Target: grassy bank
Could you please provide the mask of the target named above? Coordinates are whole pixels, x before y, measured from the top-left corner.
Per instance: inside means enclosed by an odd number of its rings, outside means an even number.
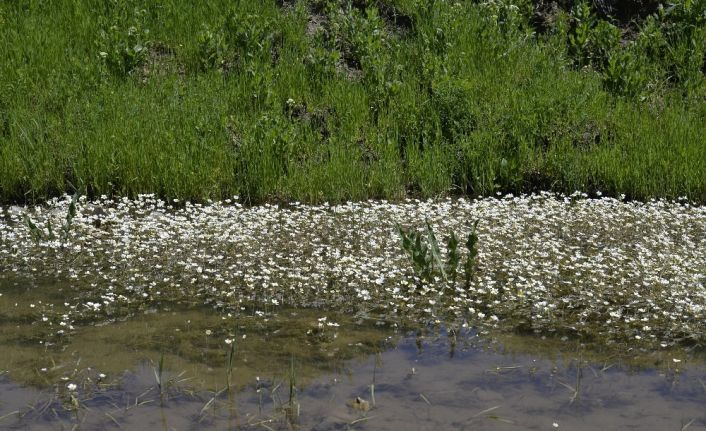
[[[579,190],[639,198],[684,196],[706,203],[706,87],[703,70],[706,30],[697,2],[656,11],[629,28],[581,5],[551,13],[538,25],[533,4],[455,2],[426,0],[309,1],[120,1],[46,2],[25,0],[0,4],[0,200],[6,202],[40,201],[73,189],[92,196],[156,193],[161,197],[206,200],[238,195],[253,203],[269,200],[333,201],[455,194],[487,195],[498,191]]]

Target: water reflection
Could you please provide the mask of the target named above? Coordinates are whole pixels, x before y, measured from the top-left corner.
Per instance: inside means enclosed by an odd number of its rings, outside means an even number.
[[[416,429],[492,430],[503,429],[683,429],[705,428],[706,372],[702,357],[681,352],[642,352],[585,346],[569,341],[503,334],[478,334],[470,329],[443,330],[431,328],[409,331],[319,310],[282,310],[265,318],[250,315],[230,316],[205,309],[175,309],[142,313],[122,322],[80,328],[61,349],[21,342],[10,326],[32,333],[30,328],[9,319],[3,322],[1,370],[8,370],[0,379],[0,428],[41,430],[81,428],[166,429],[360,429],[383,430]],[[233,362],[227,363],[231,344],[233,348]]]

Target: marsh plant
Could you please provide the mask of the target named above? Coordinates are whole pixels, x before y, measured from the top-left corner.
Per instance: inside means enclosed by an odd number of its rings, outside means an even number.
[[[421,232],[404,229],[398,223],[397,228],[402,241],[401,247],[410,257],[416,274],[423,280],[432,281],[435,276],[441,276],[444,281],[453,283],[456,279],[459,264],[461,260],[461,255],[458,236],[452,230],[445,240],[447,251],[445,262],[442,256],[438,241],[430,223],[426,220],[426,230]],[[479,220],[475,220],[465,242],[467,251],[466,258],[463,264],[465,286],[469,288],[477,263],[478,251],[477,246],[478,242],[477,227]]]
[[[227,390],[230,392],[231,383],[233,370],[234,366],[235,353],[236,347],[234,339],[226,339],[225,342],[227,346],[226,369],[227,376],[226,379]]]
[[[165,356],[163,351],[160,356],[160,359],[157,366],[153,367],[153,371],[155,379],[158,389],[161,401],[164,393],[164,362]]]
[[[65,220],[61,225],[58,234],[53,230],[51,219],[46,220],[46,228],[43,229],[36,225],[28,215],[24,215],[24,223],[29,229],[31,238],[37,243],[41,241],[54,241],[58,239],[63,244],[67,241],[71,230],[73,220],[76,216],[76,202],[79,194],[76,194],[71,198],[65,218]]]
[[[18,304],[18,321],[34,321],[39,340],[65,345],[83,324],[105,321],[144,311],[158,303],[177,301],[212,306],[235,315],[245,313],[244,304],[253,304],[253,319],[269,319],[268,311],[284,306],[339,310],[362,316],[374,314],[388,322],[402,319],[425,323],[496,325],[546,334],[562,334],[663,348],[679,344],[703,344],[706,306],[706,209],[681,202],[657,201],[647,204],[607,199],[585,199],[585,195],[557,196],[546,193],[532,196],[507,196],[497,199],[349,203],[341,205],[244,206],[232,200],[208,205],[177,202],[178,207],[148,194],[135,201],[124,199],[76,200],[76,215],[71,224],[70,248],[57,241],[35,241],[23,221],[26,214],[42,229],[50,220],[56,225],[70,204],[68,199],[50,201],[40,208],[12,207],[3,210],[0,219],[0,265],[8,270],[0,275],[0,281],[59,274],[76,287],[54,303],[5,292],[1,300]],[[336,322],[320,320],[311,335],[316,336]],[[403,234],[405,253],[400,253],[399,225]],[[480,235],[479,229],[488,229],[492,222],[492,235]],[[481,219],[475,227],[468,220]]]
[[[294,424],[298,420],[300,413],[300,406],[297,395],[298,390],[297,385],[297,378],[294,359],[293,356],[290,360],[290,367],[288,379],[289,381],[289,395],[288,406],[286,407],[287,419],[290,424]]]

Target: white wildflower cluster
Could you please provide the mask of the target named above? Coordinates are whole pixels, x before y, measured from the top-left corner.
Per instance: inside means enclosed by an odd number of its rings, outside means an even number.
[[[54,200],[41,207],[5,207],[0,210],[0,285],[18,280],[37,282],[50,276],[71,283],[60,302],[43,304],[32,311],[51,336],[70,332],[78,322],[112,318],[157,303],[173,301],[207,304],[236,313],[248,307],[264,317],[274,307],[315,307],[350,312],[375,313],[387,319],[411,319],[423,322],[486,325],[660,345],[706,342],[706,208],[679,201],[626,202],[610,198],[588,199],[580,195],[558,196],[546,194],[473,200],[410,201],[394,204],[383,201],[311,206],[300,205],[244,207],[234,201],[199,204],[161,201],[148,194],[135,200],[102,198],[92,203],[80,198],[68,239],[34,240],[24,220],[28,216],[36,226],[60,225],[68,209],[68,198]],[[453,231],[463,239],[478,218],[479,250],[477,269],[470,287],[464,285],[461,274],[453,281],[418,279],[401,247],[395,224],[421,229],[427,219],[440,238]]]

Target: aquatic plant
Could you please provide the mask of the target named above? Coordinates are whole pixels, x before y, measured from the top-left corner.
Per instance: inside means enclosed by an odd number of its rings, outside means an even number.
[[[480,220],[476,220],[473,224],[471,230],[468,235],[465,245],[468,253],[465,261],[464,262],[464,268],[465,284],[466,288],[470,287],[474,272],[477,266],[478,248],[478,242],[477,227]]]
[[[0,265],[6,269],[0,276],[31,280],[48,275],[68,280],[75,289],[65,291],[63,300],[38,302],[22,297],[11,298],[35,325],[40,340],[61,345],[83,324],[111,320],[173,301],[208,305],[232,314],[249,313],[253,319],[267,319],[274,305],[334,309],[378,319],[384,325],[413,321],[419,323],[505,327],[514,330],[588,338],[653,347],[704,344],[705,323],[701,317],[706,307],[706,208],[681,201],[628,202],[615,199],[586,199],[582,193],[566,196],[544,194],[471,200],[407,201],[396,204],[382,201],[312,206],[301,205],[245,207],[234,199],[205,205],[188,202],[166,202],[148,194],[136,200],[101,198],[92,202],[83,197],[76,199],[76,216],[71,223],[71,248],[56,241],[35,242],[22,219],[28,214],[39,227],[67,211],[69,199],[56,199],[39,208],[5,207],[0,218]],[[426,258],[417,260],[433,267],[434,276],[426,281],[410,262],[409,252],[400,252],[398,226],[413,226],[426,219],[429,225],[417,235],[427,249]],[[428,228],[434,233],[454,232],[455,239],[437,240],[438,261],[431,256]],[[451,280],[453,264],[458,260],[455,286],[441,276],[438,260]],[[322,321],[327,335],[334,322]],[[471,216],[488,223],[469,224]],[[417,244],[409,234],[408,243]]]
[[[458,248],[459,242],[455,232],[451,231],[445,241],[447,250],[446,263],[442,259],[437,238],[428,220],[426,226],[426,232],[422,233],[402,228],[398,223],[397,230],[402,240],[401,247],[410,257],[416,274],[425,281],[431,281],[433,277],[440,275],[446,282],[455,282],[457,271],[461,258]],[[465,242],[467,253],[463,266],[466,287],[469,286],[476,266],[478,237],[476,231],[479,220],[475,220]],[[426,242],[423,238],[426,233]]]
[[[228,338],[224,340],[227,347],[226,360],[226,388],[230,393],[231,382],[234,365],[235,358],[236,344],[234,339]]]
[[[289,424],[292,425],[296,423],[300,415],[300,404],[297,399],[297,394],[298,390],[297,385],[297,376],[295,367],[294,356],[290,360],[290,364],[288,376],[289,397],[286,409],[286,417]]]
[[[423,233],[405,230],[399,224],[397,228],[402,240],[402,248],[410,257],[416,273],[426,280],[430,280],[435,273],[434,267],[436,263],[437,269],[446,280],[447,278],[446,272],[440,258],[440,253],[434,233],[427,221],[426,227],[427,241],[423,241]]]
[[[52,227],[52,220],[48,219],[46,222],[46,231],[37,226],[28,215],[24,215],[24,223],[29,229],[31,238],[36,242],[43,241],[53,241],[58,238],[62,244],[68,240],[73,220],[76,216],[76,201],[78,197],[78,194],[74,194],[70,200],[65,219],[60,228],[59,236],[56,235]]]
[[[164,370],[165,372],[164,364],[165,356],[163,351],[160,355],[160,358],[157,367],[153,367],[153,371],[158,390],[161,398],[164,392]]]

